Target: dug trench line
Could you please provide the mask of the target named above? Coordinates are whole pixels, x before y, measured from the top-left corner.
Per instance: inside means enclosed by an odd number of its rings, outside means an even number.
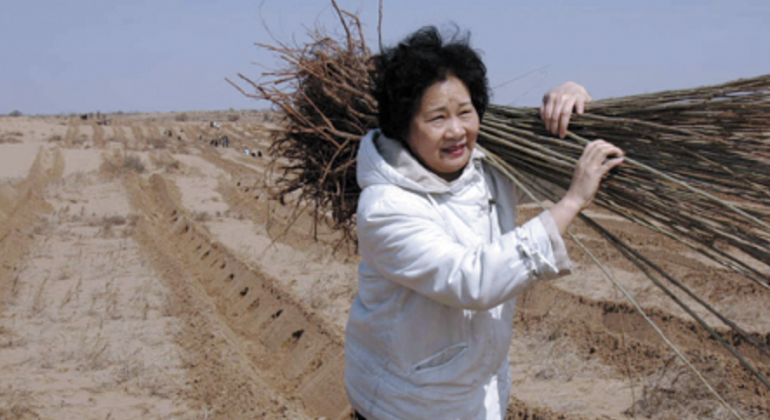
[[[4,183],[0,184],[0,302],[4,297],[5,293],[12,292],[29,245],[32,240],[32,230],[42,216],[52,211],[52,206],[43,198],[43,191],[46,185],[60,178],[64,171],[64,160],[61,150],[57,148],[51,150],[41,147],[26,179],[20,183],[15,185]]]
[[[93,136],[92,140],[95,148],[104,148],[106,145],[105,136],[105,132],[104,127],[100,125],[96,122],[92,122],[91,126],[93,130]]]
[[[186,289],[193,290],[191,300],[209,300],[218,313],[213,321],[230,343],[252,368],[251,378],[257,378],[286,399],[298,399],[308,414],[334,419],[346,419],[350,412],[342,382],[343,357],[341,341],[295,303],[292,297],[278,288],[256,268],[246,266],[220,245],[212,242],[206,233],[170,198],[172,193],[165,179],[155,174],[146,182],[137,178],[127,185],[134,205],[143,214],[144,236],[137,238],[149,251],[165,261],[168,266],[183,270],[185,284],[171,282],[172,290]],[[251,405],[263,406],[255,395]],[[221,385],[229,389],[234,385],[222,380]],[[174,273],[174,269],[164,272]]]
[[[140,128],[141,123],[136,121],[132,121],[128,123],[133,136],[135,142],[140,143],[145,141],[149,138],[143,133],[141,126]]]
[[[129,140],[124,130],[124,127],[119,125],[123,122],[116,120],[113,123],[112,127],[114,134],[114,140],[119,143],[127,144]]]
[[[68,146],[71,146],[76,140],[79,134],[79,126],[81,119],[73,117],[69,119],[68,127],[63,143]]]

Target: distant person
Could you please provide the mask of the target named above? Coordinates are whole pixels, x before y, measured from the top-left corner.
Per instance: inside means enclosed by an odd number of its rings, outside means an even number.
[[[250,156],[250,152],[248,147],[247,146],[244,150],[244,154],[247,156]]]
[[[345,384],[358,420],[501,420],[505,416],[511,388],[509,352],[516,297],[536,281],[551,280],[571,273],[572,267],[562,236],[578,213],[592,201],[603,175],[622,162],[623,151],[601,139],[588,144],[576,166],[571,186],[559,202],[519,228],[515,223],[516,206],[528,200],[525,194],[483,160],[483,154],[475,147],[481,121],[489,100],[485,65],[466,39],[457,36],[445,41],[435,27],[424,27],[374,58],[373,95],[379,105],[379,127],[362,138],[357,158],[357,180],[362,189],[358,204],[357,231],[362,261],[359,266],[358,291],[347,323],[345,349]],[[589,96],[581,86],[567,82],[546,94],[541,112],[549,130],[563,136],[574,107],[581,111]]]

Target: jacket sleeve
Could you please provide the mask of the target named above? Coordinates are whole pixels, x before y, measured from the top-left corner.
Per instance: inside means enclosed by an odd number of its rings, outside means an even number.
[[[545,212],[491,243],[468,247],[459,244],[445,226],[433,216],[428,205],[391,196],[366,204],[366,190],[359,205],[358,234],[360,248],[364,261],[386,278],[446,305],[471,310],[486,310],[499,305],[519,294],[536,279],[552,279],[571,273],[571,265],[561,238],[549,213]]]

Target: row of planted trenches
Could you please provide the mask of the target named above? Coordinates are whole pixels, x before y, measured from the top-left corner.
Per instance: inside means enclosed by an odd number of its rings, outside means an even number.
[[[332,419],[340,419],[349,417],[350,409],[344,389],[343,373],[344,365],[343,340],[325,326],[323,320],[302,308],[293,297],[257,268],[251,267],[239,260],[222,245],[212,241],[204,230],[170,198],[165,179],[155,174],[150,179],[157,214],[163,215],[155,220],[156,234],[165,237],[184,264],[192,279],[198,281],[213,301],[255,366],[269,376],[276,389],[302,401],[308,413]]]

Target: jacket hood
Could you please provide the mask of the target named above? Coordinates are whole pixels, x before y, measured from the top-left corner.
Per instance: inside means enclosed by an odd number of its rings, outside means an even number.
[[[451,182],[443,179],[425,167],[397,140],[391,139],[385,136],[378,130],[371,130],[361,141],[357,157],[357,181],[361,189],[374,185],[386,184],[399,186],[405,189],[420,193],[450,193],[461,189],[471,181],[476,173],[475,169],[484,157],[484,153],[474,147],[470,161],[459,178]]]

